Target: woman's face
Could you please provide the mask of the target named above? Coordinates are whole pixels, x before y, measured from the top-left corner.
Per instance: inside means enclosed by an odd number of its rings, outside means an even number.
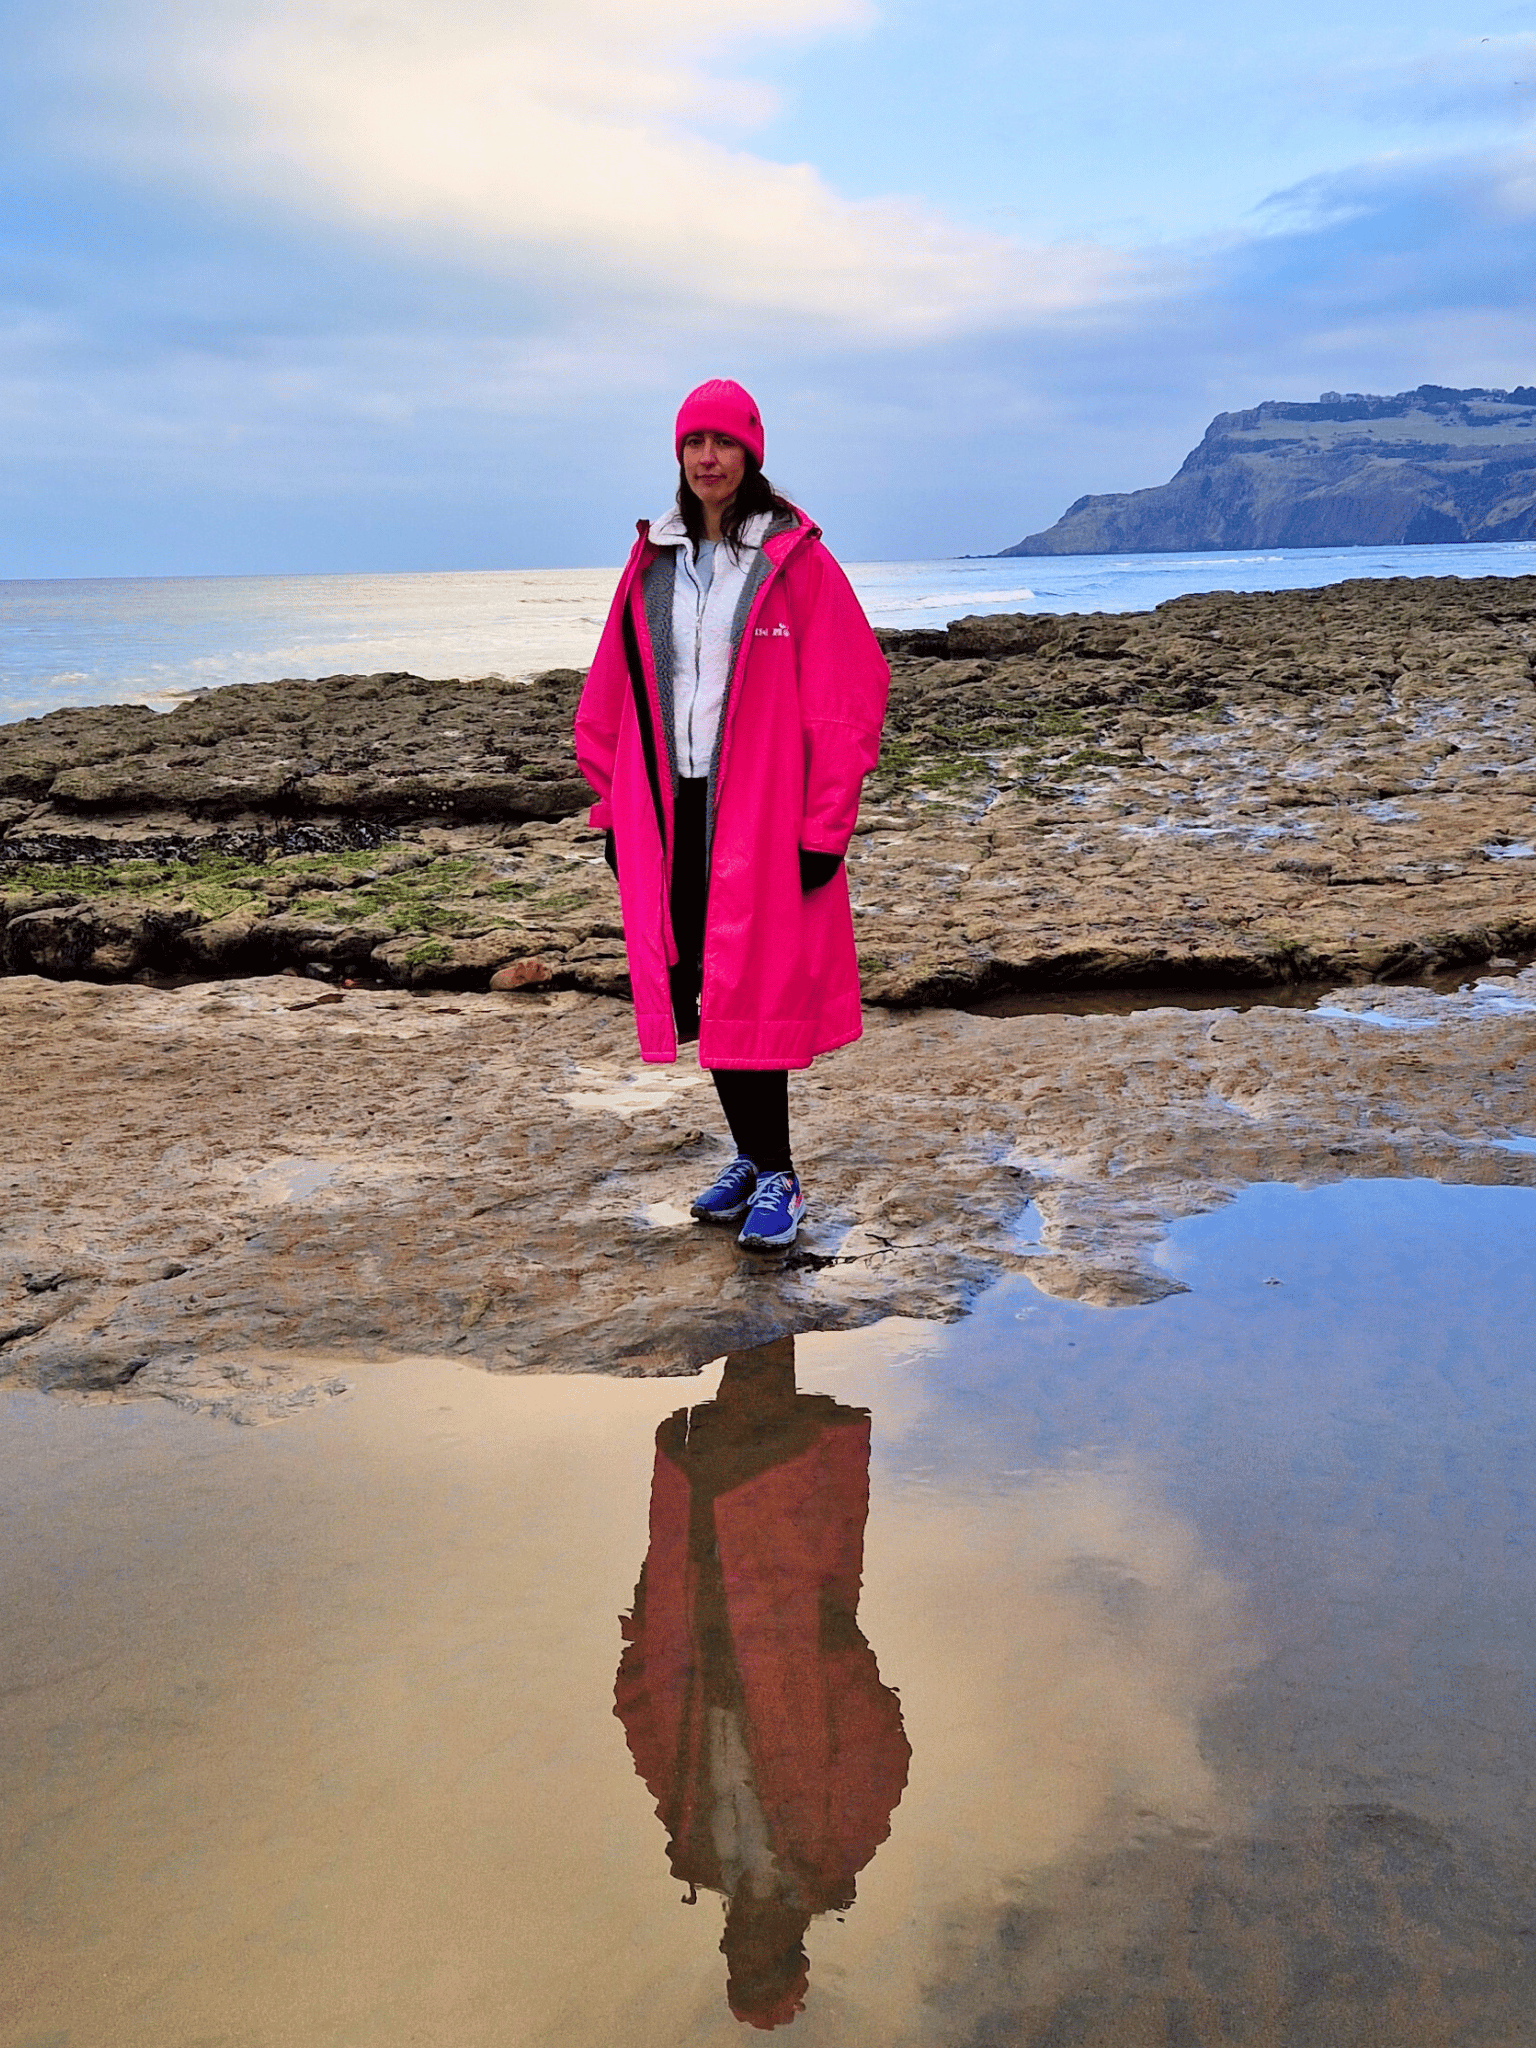
[[[746,456],[744,446],[732,437],[709,430],[688,435],[682,446],[682,464],[688,484],[702,504],[717,511],[723,511],[734,497],[744,477]]]

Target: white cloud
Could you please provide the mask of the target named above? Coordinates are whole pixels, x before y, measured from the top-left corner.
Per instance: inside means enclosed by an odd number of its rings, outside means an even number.
[[[762,85],[711,69],[747,38],[805,38],[859,26],[869,17],[865,0],[787,0],[765,12],[679,0],[658,11],[605,0],[525,0],[514,6],[447,0],[428,10],[396,0],[258,0],[234,10],[216,0],[182,0],[171,10],[115,12],[94,57],[109,111],[105,141],[120,159],[260,193],[309,214],[392,230],[505,272],[533,267],[732,316],[781,316],[848,339],[909,340],[973,331],[1125,297],[1148,288],[1150,268],[1092,245],[1035,249],[961,225],[904,196],[854,202],[839,196],[812,165],[777,163],[743,145],[773,108]]]

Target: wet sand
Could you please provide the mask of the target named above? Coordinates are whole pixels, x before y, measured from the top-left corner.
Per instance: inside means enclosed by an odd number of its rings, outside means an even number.
[[[829,1654],[854,1657],[866,1701],[894,1694],[911,1760],[904,1787],[887,1757],[865,1786],[866,1835],[890,1825],[858,1871],[853,1905],[810,1920],[808,1989],[789,2038],[808,2043],[1447,2048],[1532,2040],[1536,1622],[1530,1577],[1536,1432],[1536,1190],[1388,1180],[1249,1189],[1219,1212],[1175,1223],[1157,1262],[1189,1292],[1110,1311],[1004,1280],[957,1326],[900,1323],[798,1340],[797,1386],[872,1416],[862,1589]],[[706,2043],[747,2038],[726,2007],[721,1897],[669,1874],[668,1833],[631,1759],[638,1718],[615,1718],[615,1675],[642,1562],[659,1585],[655,1431],[679,1406],[697,1412],[720,1380],[493,1377],[464,1362],[348,1366],[348,1392],[276,1429],[232,1429],[160,1403],[80,1406],[17,1390],[0,1396],[9,1449],[0,1534],[1,2035],[9,2048],[373,2048]],[[801,1521],[767,1533],[788,1559]]]

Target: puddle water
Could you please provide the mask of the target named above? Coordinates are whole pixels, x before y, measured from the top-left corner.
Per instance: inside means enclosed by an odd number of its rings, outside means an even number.
[[[1536,955],[1523,953],[1485,971],[1484,977],[1469,979],[1467,969],[1447,970],[1385,983],[1363,983],[1341,991],[1337,981],[1254,984],[1217,983],[1008,993],[960,1005],[968,1014],[988,1016],[1133,1014],[1154,1009],[1190,1010],[1282,1008],[1310,1011],[1323,1008],[1330,997],[1344,995],[1351,1003],[1388,1005],[1404,995],[1443,996],[1490,989],[1496,997],[1498,980],[1525,974],[1536,964]]]
[[[1042,1015],[1128,1015],[1149,1010],[1169,1008],[1195,1011],[1263,1007],[1310,1009],[1335,983],[1287,983],[1283,984],[1186,986],[1046,991],[1037,993],[1008,993],[960,1005],[968,1014],[999,1017]]]
[[[352,1394],[282,1428],[237,1431],[167,1409],[3,1397],[8,1482],[0,1512],[0,2034],[9,2048],[512,2048],[741,2042],[745,2023],[808,2044],[1422,2048],[1530,2041],[1536,2000],[1536,1603],[1529,1560],[1536,1537],[1536,1189],[1379,1182],[1248,1190],[1226,1209],[1175,1227],[1162,1260],[1190,1291],[1139,1309],[1093,1310],[1009,1280],[952,1328],[905,1323],[763,1347],[693,1380],[501,1379],[439,1361],[348,1371]]]
[[[305,1200],[325,1187],[335,1178],[337,1167],[333,1164],[301,1157],[292,1157],[271,1162],[248,1176],[246,1184],[257,1206],[274,1207]]]

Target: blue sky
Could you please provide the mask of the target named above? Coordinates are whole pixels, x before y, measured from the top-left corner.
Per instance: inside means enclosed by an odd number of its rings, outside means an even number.
[[[783,0],[769,10],[683,0],[649,12],[593,0],[60,0],[49,13],[6,0],[0,228],[0,577],[557,565],[618,560],[633,519],[670,495],[670,420],[680,393],[705,375],[736,374],[758,393],[769,429],[769,472],[814,512],[846,559],[989,552],[1052,520],[1082,491],[1136,487],[1168,476],[1216,410],[1321,391],[1536,382],[1536,7],[1303,0],[1260,19],[1201,0],[1164,6]]]

